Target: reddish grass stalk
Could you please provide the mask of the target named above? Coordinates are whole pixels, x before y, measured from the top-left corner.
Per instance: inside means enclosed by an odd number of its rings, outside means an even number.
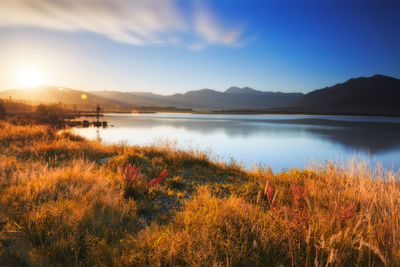
[[[307,205],[308,191],[306,187],[301,185],[291,185],[291,188],[293,196],[293,204],[292,221],[295,223],[297,227],[302,227],[307,225],[309,220],[309,214],[307,209]]]
[[[162,180],[166,178],[168,174],[168,171],[167,170],[163,170],[158,177],[155,177],[147,184],[146,189],[150,188],[148,187],[153,187],[159,184]]]
[[[334,213],[335,218],[340,226],[342,226],[357,213],[357,205],[355,204],[350,204],[349,206],[345,207],[340,207],[336,206]]]

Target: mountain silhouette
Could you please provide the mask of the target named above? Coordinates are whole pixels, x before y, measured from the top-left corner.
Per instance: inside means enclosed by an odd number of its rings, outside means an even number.
[[[242,88],[233,86],[229,88],[225,91],[225,93],[232,94],[256,94],[260,95],[260,94],[264,93],[264,92],[253,89],[249,87],[244,87]]]
[[[150,106],[218,110],[259,110],[272,111],[341,114],[363,114],[400,115],[400,80],[395,78],[382,75],[376,75],[369,77],[353,78],[343,83],[313,91],[305,95],[300,93],[265,92],[246,87],[241,88],[233,86],[222,92],[210,89],[204,89],[187,92],[183,94],[163,95],[145,92],[94,91],[89,92],[52,86],[45,86],[23,89],[13,89],[0,92],[0,98],[10,98],[46,103],[53,102],[60,102],[68,104],[93,104],[126,106],[132,108],[139,106]],[[87,98],[82,98],[83,94]]]
[[[112,99],[107,99],[97,95],[90,93],[84,91],[61,87],[51,86],[38,86],[38,87],[18,89],[11,89],[1,92],[0,93],[0,98],[9,98],[28,101],[44,103],[50,103],[61,102],[65,104],[100,104],[117,105],[126,104]]]
[[[139,93],[135,92],[129,93],[123,93],[115,91],[107,91],[91,92],[99,96],[125,102],[136,105],[172,106],[180,108],[207,109],[221,110],[226,109],[254,109],[275,108],[285,106],[304,95],[300,93],[263,92],[246,87],[244,88],[232,87],[224,92],[220,92],[210,89],[204,89],[187,92],[183,94],[175,94],[167,96],[160,95],[149,93]]]
[[[305,112],[320,113],[364,114],[377,114],[400,115],[400,80],[398,79],[382,75],[375,75],[370,77],[353,78],[344,83],[340,83],[333,86],[313,91],[296,100],[287,107],[287,109]]]

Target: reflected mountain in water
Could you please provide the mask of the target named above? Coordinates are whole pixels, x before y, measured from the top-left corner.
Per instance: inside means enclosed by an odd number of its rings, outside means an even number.
[[[164,126],[176,128],[181,128],[191,132],[196,132],[207,134],[222,132],[229,136],[234,137],[267,136],[272,137],[277,135],[286,136],[310,135],[311,138],[322,138],[330,142],[338,143],[344,146],[359,150],[375,153],[393,149],[400,148],[400,123],[396,123],[396,118],[393,122],[383,121],[348,121],[314,118],[279,119],[247,118],[257,116],[231,117],[227,117],[216,115],[211,117],[203,117],[195,115],[189,116],[159,116],[155,115],[139,116],[112,116],[109,115],[104,118],[109,121],[116,127],[140,128],[149,129]]]
[[[108,114],[103,118],[115,127],[100,130],[101,139],[106,142],[116,143],[125,140],[130,144],[139,145],[148,145],[160,138],[179,141],[190,140],[199,148],[210,148],[218,155],[231,156],[235,159],[265,163],[272,167],[285,168],[297,164],[301,165],[313,158],[320,161],[331,160],[340,153],[340,157],[349,158],[356,153],[366,157],[370,155],[375,156],[387,166],[400,167],[400,162],[396,159],[400,157],[400,118],[390,117],[369,117],[289,115],[222,115],[188,114]],[[96,138],[96,134],[90,129],[77,129],[78,133],[91,138]]]

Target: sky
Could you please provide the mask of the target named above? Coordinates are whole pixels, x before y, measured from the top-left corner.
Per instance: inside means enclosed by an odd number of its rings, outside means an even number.
[[[162,94],[171,94],[207,88],[223,91],[232,86],[248,86],[262,91],[306,92],[343,82],[353,77],[381,74],[400,78],[400,1],[396,0],[353,0],[302,1],[276,0],[207,0],[0,0],[0,90],[22,87],[35,82],[84,90],[109,90],[150,92]]]

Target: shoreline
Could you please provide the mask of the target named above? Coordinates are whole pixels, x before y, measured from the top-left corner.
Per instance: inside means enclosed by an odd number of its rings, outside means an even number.
[[[300,115],[319,116],[347,116],[352,117],[350,116],[369,117],[399,117],[400,119],[400,114],[392,114],[370,113],[339,113],[321,112],[323,113],[317,112],[303,112],[279,111],[275,112],[261,111],[253,110],[255,111],[161,111],[157,110],[151,111],[144,111],[136,110],[132,109],[131,111],[111,110],[106,110],[102,113],[107,114],[107,113],[124,114],[194,114],[227,115],[232,115],[230,114],[237,115],[297,115],[302,116]]]

